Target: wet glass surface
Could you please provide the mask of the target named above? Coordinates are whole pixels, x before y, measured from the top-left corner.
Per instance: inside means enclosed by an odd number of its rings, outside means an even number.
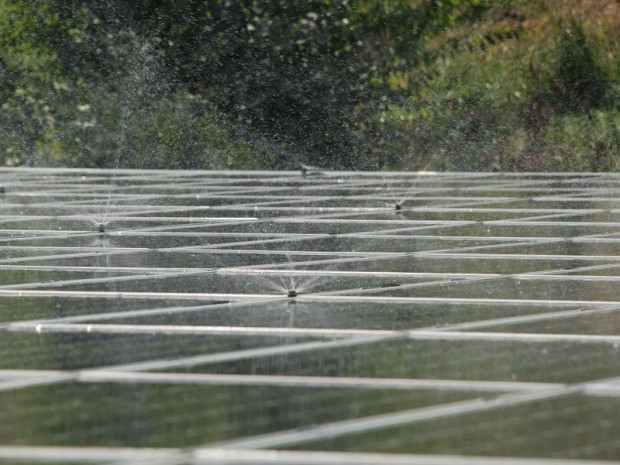
[[[255,336],[243,337],[231,335],[211,335],[207,337],[199,335],[141,334],[89,334],[88,330],[78,333],[55,333],[45,328],[42,333],[14,332],[4,334],[0,342],[0,362],[2,369],[57,370],[70,370],[126,364],[156,360],[162,360],[236,351],[283,344],[305,342],[308,338],[279,336]]]
[[[502,325],[498,325],[492,328],[481,329],[486,330],[500,332],[515,332],[534,333],[557,334],[575,334],[598,335],[616,335],[620,333],[620,308],[616,308],[611,310],[591,311],[584,310],[579,314],[568,317],[556,319],[550,319],[547,321],[538,321],[536,324],[530,323],[513,324],[508,326]]]
[[[416,408],[476,397],[477,393],[455,392],[349,389],[220,386],[183,385],[91,384],[68,383],[0,393],[0,403],[7,406],[3,413],[4,422],[0,425],[0,435],[4,441],[21,444],[71,445],[86,446],[183,447],[195,445],[206,445],[239,437],[295,428],[303,428],[319,423],[343,420],[397,411],[403,408]]]
[[[399,378],[411,379],[437,379],[491,381],[512,381],[574,383],[613,377],[620,369],[620,344],[606,343],[583,343],[578,346],[567,342],[539,343],[529,343],[509,341],[490,341],[410,340],[406,341],[388,341],[365,345],[304,352],[286,357],[278,356],[256,358],[224,363],[214,363],[175,369],[179,371],[241,374],[271,374],[305,376]],[[565,364],[570,359],[570,365]]]
[[[62,288],[68,290],[81,290],[86,291],[111,289],[120,292],[182,292],[193,293],[270,294],[281,295],[286,294],[289,289],[294,289],[300,293],[312,293],[330,291],[339,291],[375,290],[403,285],[412,285],[431,282],[440,280],[436,278],[419,278],[399,276],[385,278],[367,276],[363,277],[298,275],[293,273],[285,276],[252,274],[206,272],[194,275],[190,275],[154,277],[150,279],[136,279],[131,276],[127,276],[122,280],[117,280],[112,283],[106,282],[82,283],[74,284],[70,282]],[[40,285],[39,289],[48,289],[50,286]],[[61,283],[56,283],[54,287],[58,287]]]
[[[100,272],[91,272],[89,271],[79,272],[60,270],[31,270],[23,269],[12,269],[4,270],[0,269],[0,278],[1,286],[11,285],[11,288],[20,287],[20,288],[27,287],[41,283],[48,283],[48,285],[54,286],[56,282],[71,281],[77,281],[93,279],[103,279],[123,276],[119,273],[109,272],[103,270]]]
[[[441,455],[453,463],[476,456],[619,460],[617,438],[620,391],[620,202],[620,177],[612,174],[410,173],[332,173],[303,177],[298,172],[186,172],[2,169],[0,173],[12,180],[0,196],[0,463],[18,445],[21,464],[45,461],[35,447],[56,446],[54,462],[62,463],[70,452],[72,463],[121,463],[122,446],[142,455],[167,450],[179,455],[201,447],[304,450],[304,463],[323,464],[327,459],[315,451],[340,452],[345,463],[384,464],[374,453]],[[270,463],[299,463],[273,455]],[[169,457],[157,456],[158,464],[176,463]],[[154,457],[143,455],[140,463],[151,463]],[[347,452],[364,453],[347,461]]]
[[[566,225],[558,224],[548,224],[549,221],[540,220],[536,225],[529,221],[527,225],[517,222],[510,224],[495,224],[491,223],[456,226],[450,228],[446,228],[441,232],[444,235],[483,237],[511,237],[522,238],[526,237],[541,238],[561,238],[603,234],[609,234],[620,233],[620,223],[603,226],[594,225],[587,223]]]
[[[615,427],[620,410],[620,398],[599,398],[570,396],[544,401],[532,402],[527,404],[429,421],[357,435],[323,439],[320,443],[306,443],[298,447],[307,450],[339,450],[398,453],[444,454],[486,456],[536,457],[560,459],[588,459],[611,460],[617,459],[620,449]]]
[[[489,241],[478,241],[472,240],[462,241],[457,238],[453,240],[445,239],[433,240],[410,237],[387,238],[376,235],[366,235],[359,238],[324,238],[300,239],[294,242],[279,240],[266,244],[261,244],[260,248],[267,250],[325,250],[349,252],[375,252],[398,253],[412,253],[422,251],[431,251],[465,247],[474,247],[480,245],[489,245]],[[246,245],[240,244],[238,248],[242,250],[256,248],[255,244]]]
[[[153,316],[136,312],[135,316],[119,318],[106,321],[123,324],[218,326],[312,328],[400,330],[434,327],[441,328],[457,324],[539,314],[551,311],[547,308],[518,305],[487,305],[471,303],[452,304],[448,303],[390,303],[378,304],[374,302],[295,302],[288,300],[263,303],[242,303],[226,306],[216,305],[195,311],[164,313]],[[553,311],[560,312],[565,309],[554,308]],[[96,322],[85,317],[86,322]]]
[[[469,281],[461,280],[446,284],[442,290],[442,296],[450,298],[487,298],[502,299],[527,300],[586,301],[615,301],[616,289],[609,282],[601,281],[578,281],[571,279],[546,279],[533,277],[525,279],[513,278],[499,278],[492,281]],[[398,288],[390,288],[383,291],[383,295],[421,297],[434,295],[434,291],[429,288],[408,288],[402,286]]]
[[[608,263],[604,258],[600,260],[583,260],[579,256],[558,258],[553,256],[543,257],[514,256],[510,255],[498,256],[485,255],[481,257],[477,254],[460,252],[458,258],[446,256],[450,252],[444,252],[431,255],[411,255],[399,257],[377,257],[373,260],[361,259],[354,259],[335,261],[330,264],[330,270],[380,272],[385,269],[397,272],[456,273],[474,273],[511,275],[530,272],[549,271],[556,271],[560,273],[573,269]],[[308,269],[322,269],[324,264],[310,262],[299,264],[291,263],[295,268]]]
[[[99,314],[109,315],[142,310],[151,312],[156,309],[169,309],[179,307],[211,305],[217,305],[226,301],[205,299],[192,301],[187,299],[177,300],[170,298],[163,299],[131,298],[113,296],[109,297],[101,296],[87,298],[59,296],[50,297],[36,296],[22,296],[18,298],[4,296],[0,297],[0,324],[13,321],[43,320]]]

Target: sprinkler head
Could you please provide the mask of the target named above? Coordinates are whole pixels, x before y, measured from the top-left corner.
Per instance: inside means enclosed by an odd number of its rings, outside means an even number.
[[[289,298],[293,298],[297,297],[298,294],[296,290],[289,290],[287,294],[288,299]]]
[[[0,194],[2,194],[6,193],[6,189],[5,186],[1,186],[0,184]]]
[[[103,223],[99,223],[97,228],[98,232],[103,233],[105,232],[105,225]]]
[[[399,203],[395,204],[395,207],[394,207],[396,211],[401,211],[402,209],[402,205]]]

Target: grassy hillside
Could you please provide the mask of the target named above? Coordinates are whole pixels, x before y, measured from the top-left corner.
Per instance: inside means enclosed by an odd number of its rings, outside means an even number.
[[[179,0],[100,1],[88,0],[0,0],[0,163],[7,165],[37,165],[170,168],[291,168],[302,162],[334,168],[363,169],[548,170],[618,170],[620,149],[620,6],[616,0],[244,0],[238,2]]]

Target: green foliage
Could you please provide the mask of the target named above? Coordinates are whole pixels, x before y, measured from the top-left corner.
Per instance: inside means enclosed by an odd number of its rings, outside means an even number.
[[[515,170],[617,170],[620,59],[620,44],[612,32],[620,29],[620,21],[574,1],[482,0],[242,0],[234,2],[185,0],[35,0],[0,0],[0,163],[7,164],[181,168],[291,168],[302,162],[336,168]]]
[[[587,40],[583,27],[576,20],[572,19],[566,22],[562,21],[558,23],[556,33],[552,41],[543,47],[544,53],[536,58],[532,72],[532,86],[539,100],[544,100],[544,104],[554,108],[558,112],[581,112],[600,106],[608,89],[608,80],[607,71],[599,65],[591,43]]]
[[[574,114],[564,115],[553,118],[547,128],[545,136],[551,157],[551,169],[567,169],[575,171],[614,171],[620,169],[620,162],[618,158],[620,151],[620,113],[613,111],[593,111],[586,115]]]
[[[147,31],[173,81],[182,83],[190,92],[204,96],[234,121],[268,137],[275,144],[287,146],[310,162],[352,167],[360,163],[356,142],[350,129],[356,123],[352,117],[356,101],[364,91],[363,74],[345,58],[353,55],[359,46],[350,39],[346,2],[272,0],[228,2],[213,1],[197,2],[143,0],[128,6],[123,2],[109,2],[104,6],[91,5],[96,14],[115,18],[121,13],[137,31]],[[284,166],[288,160],[280,160],[279,165]]]
[[[218,168],[263,167],[271,163],[273,149],[260,137],[246,140],[234,135],[235,127],[203,98],[175,89],[171,82],[172,77],[152,43],[129,29],[110,28],[91,9],[63,4],[62,8],[49,2],[38,2],[34,17],[30,13],[29,2],[0,1],[0,49],[2,112],[0,116],[0,143],[2,160],[4,165],[60,165],[97,167]]]
[[[549,16],[558,13],[548,5],[523,2],[494,2],[483,16],[468,26],[463,24],[436,35],[425,46],[435,52],[433,58],[414,67],[421,75],[407,99],[383,112],[380,118],[382,136],[390,142],[383,147],[392,155],[390,167],[412,166],[419,168],[474,170],[601,170],[618,168],[617,114],[617,58],[605,63],[598,52],[607,36],[598,28],[586,30],[585,23],[574,18],[554,20]],[[608,57],[619,51],[618,44],[606,42]],[[544,29],[530,23],[535,20],[546,21]]]
[[[606,91],[604,71],[598,67],[593,52],[588,44],[582,27],[574,20],[562,30],[559,51],[559,60],[557,72],[553,84],[556,88],[557,100],[569,110],[581,110],[599,106]]]

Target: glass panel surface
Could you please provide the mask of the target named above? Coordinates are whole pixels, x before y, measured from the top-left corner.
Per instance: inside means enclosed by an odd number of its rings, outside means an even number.
[[[4,191],[0,193],[0,463],[240,463],[300,464],[424,462],[423,453],[450,465],[470,460],[531,457],[543,464],[550,458],[620,460],[618,409],[620,396],[620,176],[612,173],[448,173],[324,172],[303,177],[300,171],[275,172],[21,169],[0,168]],[[294,458],[263,450],[264,454],[236,459],[232,454],[245,448],[304,451]],[[213,447],[227,455],[215,460]]]

